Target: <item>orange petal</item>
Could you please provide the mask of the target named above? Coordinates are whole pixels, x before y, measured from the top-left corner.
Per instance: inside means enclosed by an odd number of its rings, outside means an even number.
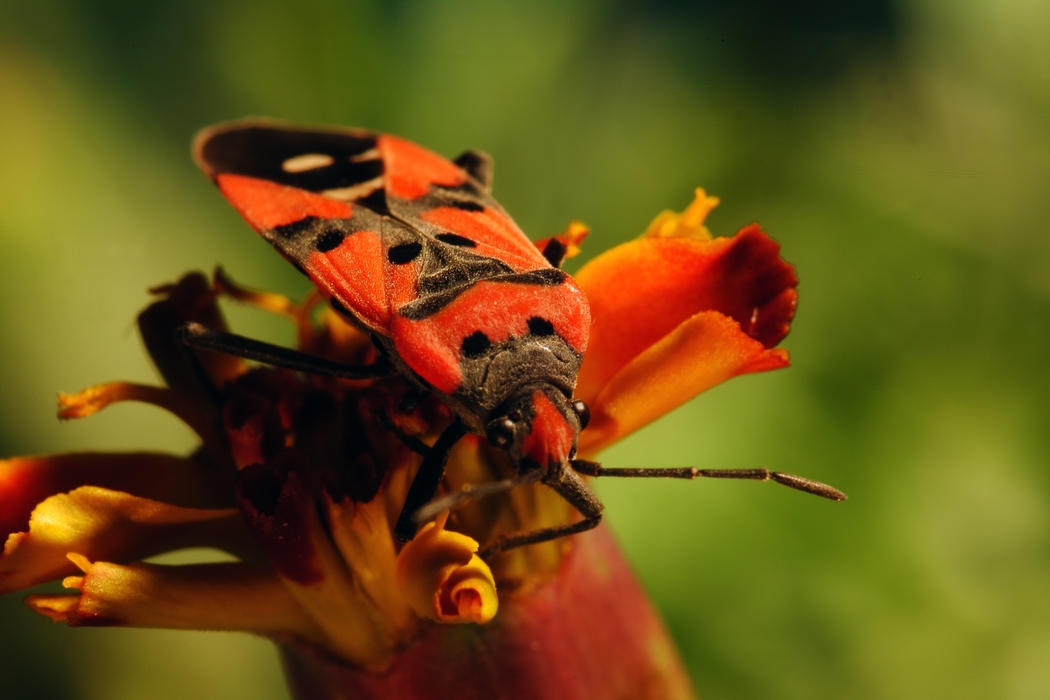
[[[444,530],[447,512],[433,521],[425,524],[411,541],[404,546],[398,556],[396,569],[398,585],[415,611],[421,616],[443,623],[487,623],[495,616],[498,606],[495,583],[489,566],[476,555],[478,543],[462,533]]]
[[[748,226],[733,237],[704,240],[701,235],[670,237],[656,234],[618,246],[586,264],[575,278],[588,295],[593,321],[590,343],[579,377],[576,395],[591,404],[612,378],[637,357],[697,313],[714,310],[738,322],[745,334],[767,348],[775,346],[787,333],[795,310],[797,278],[792,267],[779,258],[779,246],[756,226]],[[659,232],[671,225],[658,225],[660,218],[653,224]]]
[[[136,563],[124,566],[105,562],[92,563],[81,555],[71,554],[70,558],[82,569],[84,576],[69,576],[64,582],[65,587],[79,589],[79,595],[31,595],[25,600],[29,607],[56,622],[65,622],[72,626],[123,626],[147,628],[246,631],[270,636],[293,635],[315,642],[320,639],[317,628],[286,589],[272,568],[242,563],[227,563],[174,566]]]
[[[0,541],[13,533],[27,530],[33,508],[50,496],[87,485],[98,486],[176,505],[198,508],[220,507],[233,504],[216,472],[198,460],[159,453],[79,453],[0,460]]]
[[[600,393],[590,401],[591,421],[587,429],[581,433],[579,447],[580,455],[593,455],[604,447],[670,411],[696,395],[735,375],[780,368],[788,365],[787,351],[767,348],[741,331],[737,322],[717,312],[707,311],[695,315],[634,358],[604,385]]]
[[[89,417],[112,404],[127,401],[136,401],[150,404],[166,410],[181,420],[197,434],[211,454],[221,455],[223,444],[215,430],[211,406],[198,403],[187,395],[168,388],[127,382],[110,382],[89,387],[74,394],[58,393],[58,418],[65,420]]]
[[[67,493],[51,496],[38,505],[31,515],[28,531],[9,535],[0,560],[0,594],[62,577],[76,570],[66,557],[68,552],[79,552],[92,559],[127,561],[186,547],[209,546],[236,552],[246,533],[236,509],[202,510],[178,507],[93,486],[84,486]]]

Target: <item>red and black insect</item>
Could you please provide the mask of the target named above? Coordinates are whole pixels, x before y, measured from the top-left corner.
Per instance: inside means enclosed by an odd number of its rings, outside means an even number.
[[[569,275],[559,269],[566,248],[553,238],[540,249],[527,238],[490,194],[491,158],[471,150],[450,161],[406,140],[359,130],[306,128],[250,119],[214,127],[199,134],[194,147],[195,160],[250,224],[300,271],[307,275],[337,312],[370,335],[383,356],[375,366],[349,367],[245,338],[188,325],[181,334],[185,343],[303,371],[363,379],[398,372],[422,394],[433,394],[452,410],[456,418],[428,451],[410,489],[394,533],[402,542],[413,538],[419,523],[462,501],[541,480],[577,508],[584,518],[574,524],[500,537],[483,552],[487,555],[584,531],[599,524],[603,506],[579,475],[774,478],[790,486],[820,493],[813,482],[759,470],[660,470],[604,469],[594,463],[574,459],[579,432],[587,426],[588,407],[572,396],[587,344],[590,322],[587,298]],[[485,436],[492,445],[506,451],[519,474],[516,478],[475,487],[434,501],[452,445],[468,432]]]

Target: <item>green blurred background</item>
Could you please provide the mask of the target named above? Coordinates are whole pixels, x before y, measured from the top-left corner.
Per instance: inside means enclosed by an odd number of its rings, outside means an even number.
[[[302,296],[305,281],[254,235],[189,161],[188,140],[204,124],[249,115],[366,127],[403,135],[449,156],[473,146],[495,155],[495,194],[533,238],[551,235],[577,217],[593,227],[584,258],[639,234],[660,209],[684,207],[698,184],[724,199],[708,222],[717,235],[758,220],[778,239],[801,276],[799,314],[787,341],[794,363],[788,370],[736,379],[691,403],[606,453],[610,466],[770,467],[828,481],[851,494],[848,503],[832,504],[773,486],[748,483],[602,483],[609,521],[667,620],[703,699],[1050,698],[1050,240],[1045,225],[1050,175],[1050,4],[1040,0],[911,0],[683,2],[273,1],[0,0],[0,453],[8,455],[90,448],[191,448],[191,433],[157,409],[123,404],[85,421],[59,425],[53,395],[109,379],[154,380],[132,325],[149,286],[221,262],[241,282]],[[248,636],[53,626],[23,608],[16,593],[0,600],[0,696],[7,698],[286,698],[275,653],[266,642]],[[241,332],[288,343],[291,329],[258,313],[232,308],[229,314]]]

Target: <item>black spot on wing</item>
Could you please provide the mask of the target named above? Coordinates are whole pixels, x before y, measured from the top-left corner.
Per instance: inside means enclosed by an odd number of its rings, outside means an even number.
[[[472,212],[479,212],[484,211],[485,207],[484,205],[474,201],[466,200],[457,200],[449,203],[450,206],[462,210]]]
[[[472,248],[476,247],[476,243],[470,239],[454,233],[441,233],[434,236],[439,240],[450,245],[459,247]]]
[[[346,233],[337,229],[329,229],[320,234],[315,240],[315,246],[318,251],[324,253],[335,249],[342,243],[346,236]]]
[[[553,325],[549,320],[539,317],[530,317],[527,322],[528,331],[532,335],[541,337],[554,335],[555,331]]]
[[[390,263],[397,265],[406,264],[417,258],[420,254],[422,250],[422,245],[418,242],[408,242],[391,247],[388,251],[387,257]]]
[[[261,124],[245,124],[212,134],[201,146],[199,154],[212,175],[230,173],[258,178],[314,192],[350,187],[373,180],[384,173],[381,159],[351,160],[376,147],[376,135],[366,132],[312,130]],[[310,154],[328,156],[333,160],[330,164],[297,172],[287,172],[283,166],[287,160]]]
[[[486,352],[492,345],[491,340],[481,331],[476,331],[465,338],[462,343],[462,352],[465,357],[476,357]]]

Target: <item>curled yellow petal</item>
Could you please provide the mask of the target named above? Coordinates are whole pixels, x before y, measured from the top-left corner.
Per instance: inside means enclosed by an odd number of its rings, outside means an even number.
[[[476,555],[478,543],[468,536],[443,529],[448,513],[444,513],[435,521],[424,525],[413,540],[403,547],[396,562],[396,576],[400,588],[418,615],[443,623],[488,623],[495,615],[499,606],[495,583],[489,566]]]

